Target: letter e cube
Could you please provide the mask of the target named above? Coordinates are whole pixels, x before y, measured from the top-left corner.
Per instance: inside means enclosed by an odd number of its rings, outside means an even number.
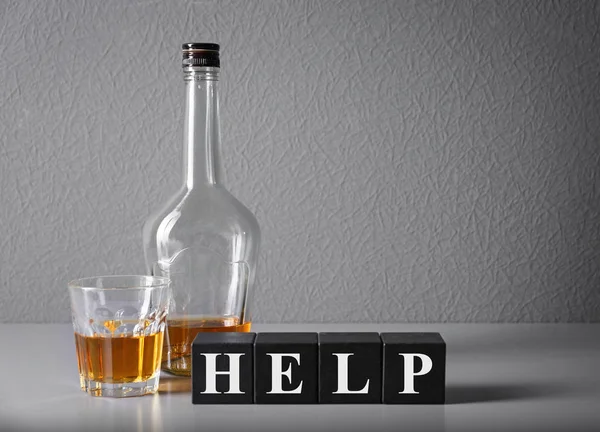
[[[255,404],[316,404],[318,400],[317,388],[318,384],[318,342],[317,333],[258,333],[255,343]]]

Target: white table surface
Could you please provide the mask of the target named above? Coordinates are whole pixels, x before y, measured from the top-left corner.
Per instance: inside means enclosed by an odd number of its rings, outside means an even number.
[[[448,325],[384,324],[342,324],[254,325],[254,331],[439,331],[447,342],[447,405],[442,405],[192,405],[188,379],[161,377],[161,392],[156,395],[124,399],[94,398],[79,390],[72,326],[68,325],[0,324],[0,431],[35,431],[39,430],[82,431],[285,431],[319,430],[336,431],[548,431],[600,431],[600,324],[452,324]]]

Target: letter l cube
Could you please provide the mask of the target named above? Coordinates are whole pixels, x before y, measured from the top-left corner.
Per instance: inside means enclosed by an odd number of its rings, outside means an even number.
[[[382,344],[378,333],[319,333],[319,403],[381,403],[381,388]]]

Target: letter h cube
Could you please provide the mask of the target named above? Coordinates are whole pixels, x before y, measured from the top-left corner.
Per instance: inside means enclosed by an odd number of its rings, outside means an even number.
[[[192,346],[192,404],[253,404],[253,345],[256,333],[221,332],[197,334]]]

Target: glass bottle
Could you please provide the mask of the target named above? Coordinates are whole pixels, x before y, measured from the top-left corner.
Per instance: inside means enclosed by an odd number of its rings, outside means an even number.
[[[167,204],[148,219],[143,228],[144,253],[147,270],[151,275],[169,277],[172,284],[172,296],[164,342],[162,369],[173,374],[187,376],[191,375],[191,345],[197,333],[205,331],[250,331],[250,295],[255,277],[260,236],[259,226],[253,214],[226,190],[220,182],[219,72],[220,68],[219,45],[206,43],[185,43],[183,47],[183,72],[185,87],[184,154],[183,185]]]

